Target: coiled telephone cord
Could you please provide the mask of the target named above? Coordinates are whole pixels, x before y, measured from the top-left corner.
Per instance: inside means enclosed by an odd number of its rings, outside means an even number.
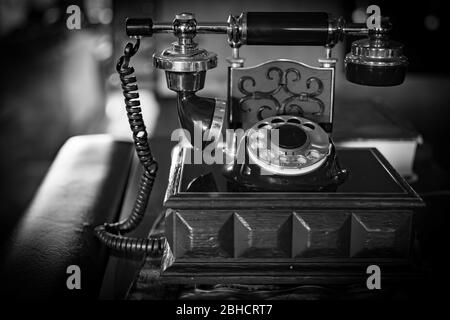
[[[120,57],[116,67],[120,77],[129,124],[133,135],[133,139],[137,155],[144,170],[140,182],[138,194],[134,204],[132,212],[129,217],[124,220],[114,223],[107,223],[97,226],[94,231],[97,238],[105,245],[109,248],[118,252],[128,255],[146,254],[147,255],[160,255],[164,250],[166,243],[166,238],[163,236],[151,236],[148,238],[137,238],[124,236],[124,234],[129,233],[137,227],[143,219],[156,176],[158,165],[152,154],[148,141],[148,137],[141,110],[136,76],[132,75],[135,71],[133,67],[129,66],[130,58],[138,51],[140,43],[138,38],[136,44],[128,43],[124,50],[124,55]]]

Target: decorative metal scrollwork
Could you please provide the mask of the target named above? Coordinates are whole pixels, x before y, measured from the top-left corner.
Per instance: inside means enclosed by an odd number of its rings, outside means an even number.
[[[262,114],[265,110],[275,111],[276,115],[282,115],[291,114],[294,109],[299,116],[303,116],[305,112],[302,106],[303,102],[311,102],[317,104],[318,111],[312,113],[315,117],[324,114],[325,106],[322,100],[317,97],[322,94],[324,87],[322,81],[318,78],[313,76],[306,79],[306,88],[309,89],[315,84],[316,90],[312,92],[294,92],[289,87],[289,82],[295,82],[300,81],[301,77],[300,71],[294,68],[289,68],[283,71],[280,67],[273,66],[267,70],[265,75],[267,80],[278,80],[277,87],[269,91],[250,91],[245,88],[245,84],[250,82],[251,87],[256,87],[256,80],[250,76],[242,76],[238,81],[238,88],[241,93],[246,95],[239,100],[240,109],[244,112],[250,112],[252,108],[245,108],[244,103],[249,100],[264,100],[273,102],[273,106],[265,105],[260,106],[257,112],[258,121],[264,118]],[[274,96],[283,91],[289,96],[280,101]],[[295,76],[292,80],[288,80],[291,73]]]

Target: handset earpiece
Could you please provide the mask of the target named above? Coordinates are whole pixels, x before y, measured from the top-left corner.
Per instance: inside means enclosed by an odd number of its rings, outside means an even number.
[[[348,81],[358,84],[370,86],[394,86],[403,83],[405,77],[408,64],[408,60],[403,54],[403,45],[398,42],[390,40],[388,36],[391,26],[389,22],[385,20],[380,29],[369,29],[367,38],[352,42],[351,53],[347,54],[344,61],[346,77]]]

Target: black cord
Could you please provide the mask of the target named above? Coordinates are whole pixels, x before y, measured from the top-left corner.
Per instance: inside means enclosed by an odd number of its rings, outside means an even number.
[[[141,111],[137,82],[136,78],[133,74],[135,70],[129,65],[130,59],[139,49],[140,41],[138,38],[136,44],[128,43],[124,50],[124,55],[119,58],[116,69],[120,76],[128,120],[133,136],[136,152],[140,162],[144,169],[140,182],[138,194],[131,214],[127,219],[114,223],[106,223],[95,228],[95,234],[100,241],[109,248],[125,254],[142,254],[159,255],[164,251],[166,240],[164,236],[151,236],[148,238],[136,238],[123,236],[123,234],[130,232],[136,228],[143,219],[156,176],[158,165],[153,156],[148,141],[148,137]]]

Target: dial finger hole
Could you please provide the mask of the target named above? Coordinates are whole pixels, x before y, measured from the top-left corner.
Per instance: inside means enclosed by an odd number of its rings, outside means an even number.
[[[279,123],[283,123],[286,121],[281,118],[275,118],[271,120],[271,123],[275,124]]]
[[[311,123],[303,123],[303,127],[305,127],[311,130],[314,130],[316,128],[315,125],[314,125]]]
[[[288,123],[297,124],[301,124],[301,121],[299,119],[295,118],[291,118],[287,120]]]

